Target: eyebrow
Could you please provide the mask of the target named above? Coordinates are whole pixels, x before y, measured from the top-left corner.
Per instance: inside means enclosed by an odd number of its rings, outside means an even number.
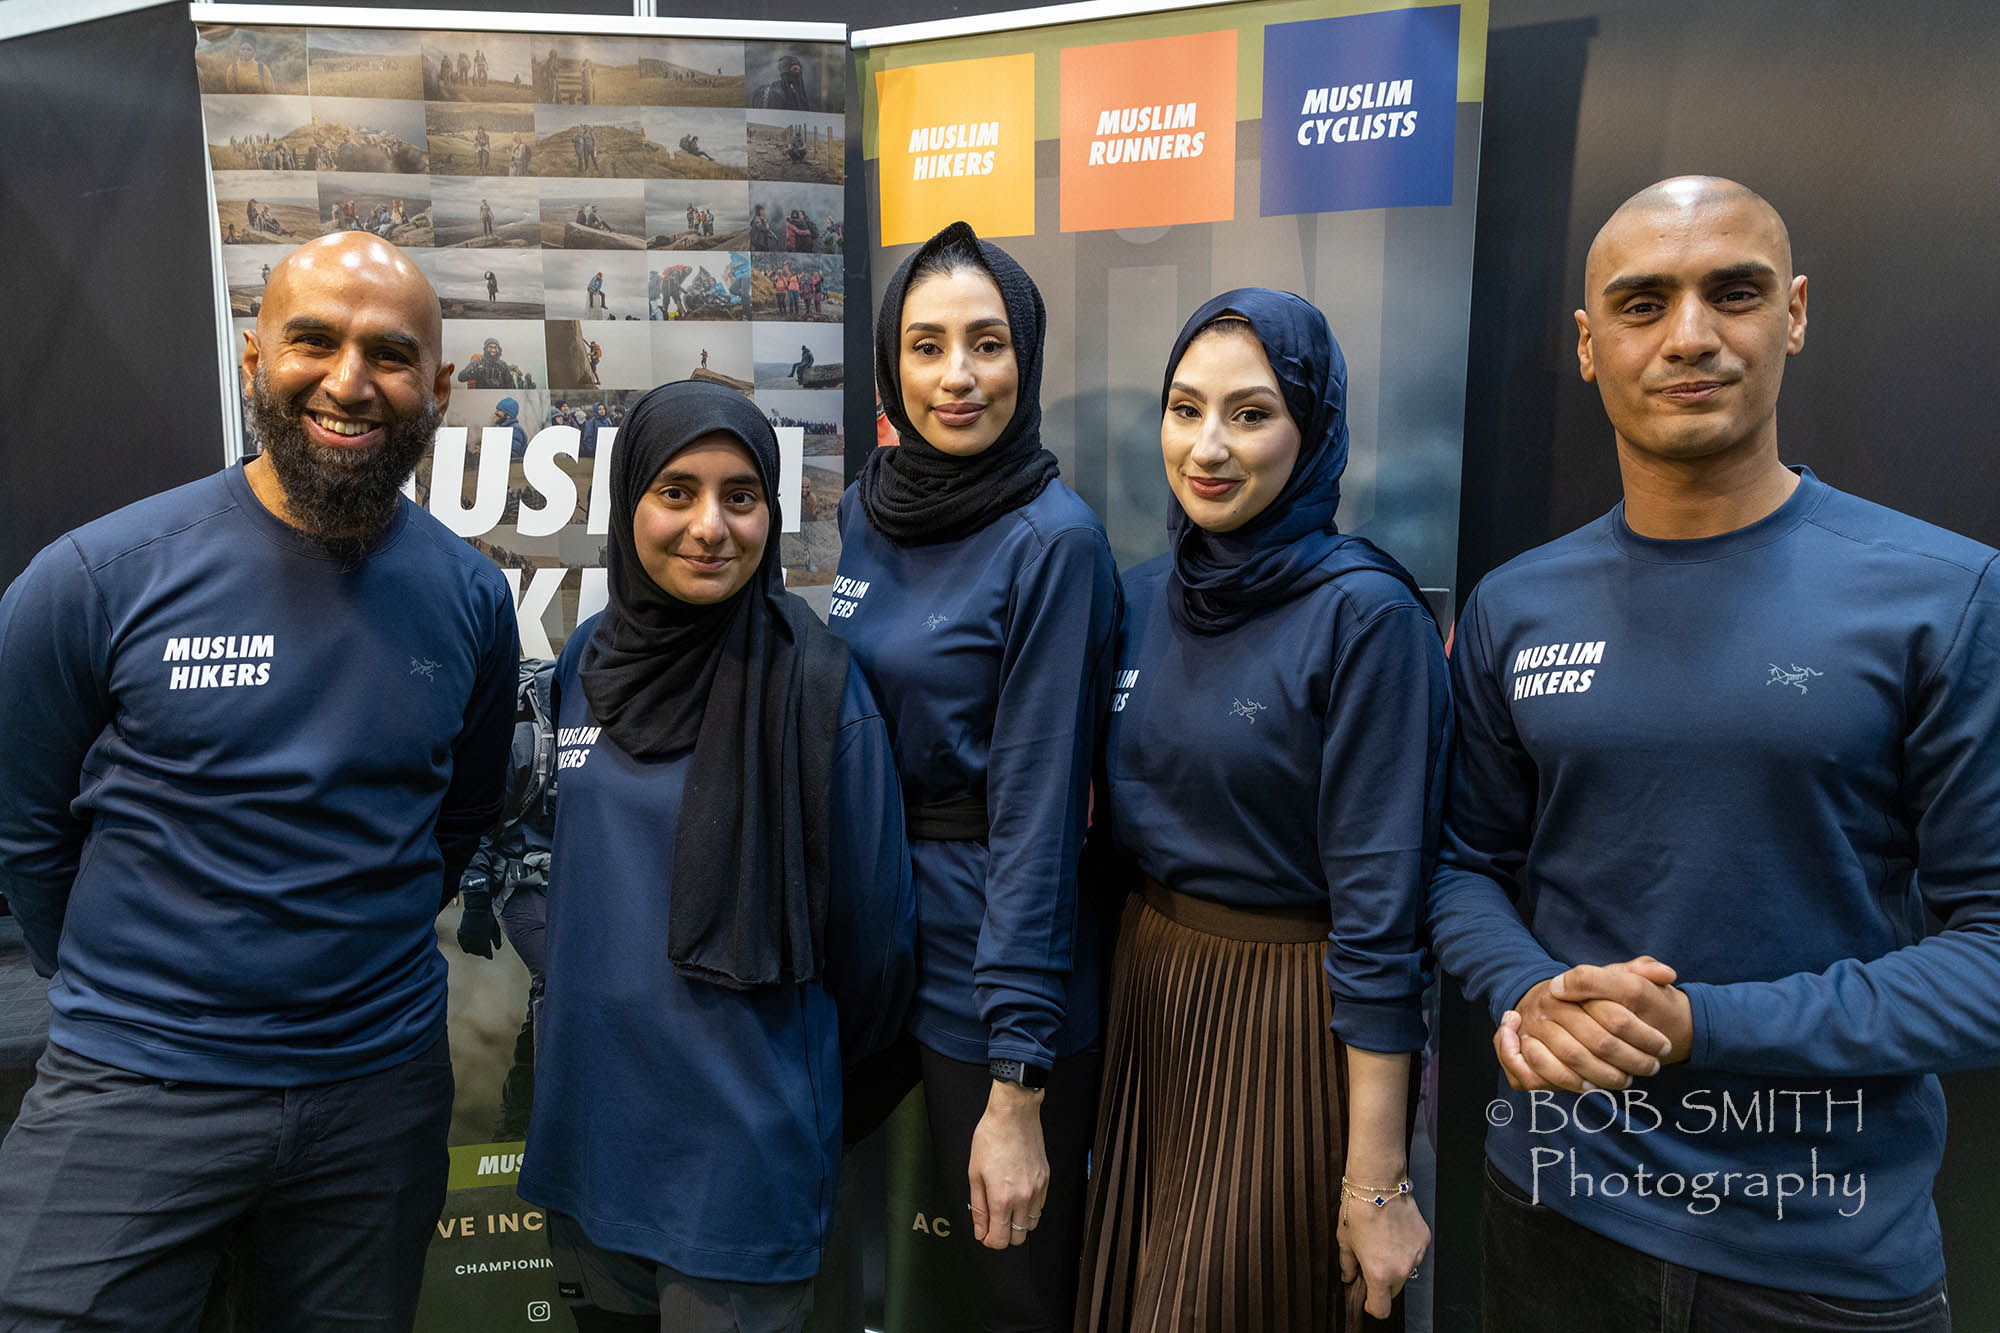
[[[992,327],[1008,328],[1005,318],[989,317],[973,321],[965,326],[968,332],[980,332]],[[914,322],[906,326],[905,333],[919,332],[942,334],[948,332],[945,326],[932,323]]]
[[[1251,398],[1266,398],[1282,402],[1282,397],[1277,391],[1267,386],[1255,385],[1231,391],[1223,397],[1222,404],[1226,406]],[[1170,385],[1170,392],[1179,392],[1189,397],[1206,401],[1206,397],[1199,389],[1177,380]]]
[[[283,335],[289,338],[301,333],[339,333],[339,329],[330,322],[310,316],[295,316],[283,326]],[[414,354],[421,354],[422,343],[412,335],[398,331],[388,331],[368,336],[371,342],[393,346]]]
[[[1681,285],[1677,277],[1663,274],[1638,274],[1615,278],[1604,287],[1602,294],[1607,297],[1635,291],[1676,289]],[[1756,278],[1769,278],[1777,275],[1770,265],[1757,261],[1747,261],[1713,270],[1703,276],[1701,282],[1704,286]]]
[[[655,484],[697,482],[703,480],[690,471],[671,471],[662,473],[656,480]],[[762,488],[762,479],[754,474],[737,474],[723,479],[720,484],[724,486],[734,486],[749,485]]]

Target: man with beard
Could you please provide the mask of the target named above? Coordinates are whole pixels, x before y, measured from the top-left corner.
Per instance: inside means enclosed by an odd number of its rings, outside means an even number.
[[[481,355],[474,358],[457,375],[458,381],[476,389],[506,389],[516,387],[516,367],[505,361],[502,346],[497,338],[489,338],[484,341]]]
[[[452,1081],[434,917],[501,807],[518,657],[513,601],[498,570],[398,491],[430,441],[450,392],[437,299],[399,249],[362,233],[309,241],[277,265],[241,359],[257,456],[84,525],[44,548],[0,600],[0,709],[11,743],[0,777],[0,880],[38,970],[52,976],[50,1044],[0,1154],[0,1327],[194,1328],[227,1246],[246,1328],[411,1328],[429,1235],[444,1200]]]

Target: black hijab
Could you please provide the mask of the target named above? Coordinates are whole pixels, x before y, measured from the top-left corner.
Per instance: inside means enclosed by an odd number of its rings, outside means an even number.
[[[654,388],[634,407],[618,437],[612,476],[607,605],[582,656],[581,685],[602,728],[629,754],[648,760],[693,749],[678,821],[668,932],[668,958],[683,975],[734,989],[813,981],[819,974],[829,891],[827,808],[832,753],[848,666],[848,650],[799,599],[784,592],[779,559],[778,444],[767,419],[745,396],[720,385],[685,380]],[[733,598],[707,606],[685,603],[662,590],[644,570],[634,546],[633,512],[662,466],[697,440],[718,431],[739,441],[755,461],[771,509],[769,534],[758,569]]]
[[[898,544],[926,544],[963,538],[1034,499],[1060,473],[1057,458],[1041,446],[1039,396],[1046,313],[1038,289],[1022,268],[1004,250],[980,240],[965,222],[953,222],[904,260],[890,279],[876,315],[875,362],[879,403],[900,440],[898,446],[872,452],[859,477],[859,500],[871,524]],[[944,251],[974,257],[999,290],[1007,316],[1019,380],[1015,413],[991,447],[967,459],[947,454],[925,440],[907,417],[900,377],[903,307],[913,277]]]
[[[1293,293],[1253,288],[1232,290],[1209,300],[1190,317],[1173,346],[1163,383],[1161,409],[1164,415],[1176,369],[1191,342],[1210,324],[1232,316],[1246,321],[1262,346],[1281,387],[1288,413],[1301,433],[1300,451],[1284,487],[1265,509],[1231,533],[1210,533],[1192,521],[1176,499],[1170,502],[1168,523],[1173,561],[1171,609],[1181,627],[1199,634],[1220,634],[1236,627],[1267,608],[1296,598],[1347,572],[1371,568],[1400,579],[1425,606],[1415,580],[1398,562],[1362,538],[1340,533],[1334,518],[1348,453],[1345,358],[1318,308]]]

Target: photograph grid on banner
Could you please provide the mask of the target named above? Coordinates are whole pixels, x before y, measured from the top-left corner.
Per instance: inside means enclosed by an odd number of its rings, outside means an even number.
[[[839,388],[838,329],[844,317],[845,48],[836,43],[223,25],[197,27],[196,59],[232,317],[253,320],[268,266],[301,241],[339,231],[369,231],[408,250],[440,294],[456,393],[513,392],[527,434],[576,418],[581,442],[620,420],[634,395],[673,375],[707,379],[760,396],[748,324],[828,325],[834,332],[791,338],[790,366],[804,343],[837,345],[810,373],[813,390]],[[596,564],[602,534],[524,535],[509,516],[470,536],[521,569],[559,571],[560,585],[523,624],[524,650],[551,656],[598,603],[580,576]],[[481,467],[481,431],[471,431],[464,466]],[[466,499],[457,527],[486,513]],[[839,440],[813,443],[826,458],[840,455]],[[546,393],[564,399],[568,413],[539,404]],[[686,323],[706,330],[686,337],[668,331]],[[810,583],[805,561],[787,575]],[[503,490],[535,493],[527,478]]]

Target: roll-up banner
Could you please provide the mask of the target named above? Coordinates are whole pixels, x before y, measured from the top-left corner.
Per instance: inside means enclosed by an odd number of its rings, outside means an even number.
[[[1164,552],[1169,495],[1159,442],[1164,363],[1180,325],[1207,298],[1234,287],[1266,286],[1300,293],[1324,311],[1347,357],[1350,460],[1342,482],[1339,524],[1378,543],[1413,571],[1444,626],[1455,611],[1456,544],[1475,204],[1488,16],[1485,0],[1446,4],[1297,0],[1202,6],[1092,2],[855,33],[875,295],[914,246],[957,218],[1014,254],[1040,286],[1048,311],[1042,434],[1069,483],[1102,514],[1121,568]],[[964,1219],[964,1182],[935,1179],[917,1097],[894,1120],[885,1324],[890,1333],[978,1326],[957,1233]],[[1423,1172],[1428,1144],[1412,1147],[1413,1170]]]
[[[1206,298],[1237,286],[1270,286],[1303,294],[1325,312],[1347,356],[1351,447],[1338,520],[1400,558],[1427,590],[1444,625],[1452,609],[1477,167],[1488,17],[1486,0],[1449,4],[1300,0],[1202,6],[1092,3],[855,33],[876,293],[909,249],[958,217],[1009,250],[1039,283],[1048,308],[1042,433],[1068,480],[1103,516],[1122,567],[1164,551],[1168,491],[1159,447],[1160,391],[1166,356],[1181,322]]]
[[[414,475],[412,496],[504,570],[516,593],[524,657],[553,657],[576,625],[604,604],[610,464],[620,423],[644,391],[666,380],[708,379],[749,393],[779,429],[786,581],[823,610],[839,558],[835,512],[843,485],[845,26],[197,3],[190,7],[215,211],[219,353],[232,386],[244,331],[254,327],[271,267],[295,244],[333,231],[366,230],[402,246],[438,290],[454,390],[433,450]],[[419,1328],[439,1333],[565,1325],[539,1211],[514,1194],[533,1086],[528,968],[504,945],[490,961],[461,952],[451,909],[440,917],[439,943],[449,962],[450,1036],[457,1084],[448,1201],[430,1248]]]
[[[416,498],[501,566],[515,587],[526,656],[552,657],[577,623],[603,606],[607,446],[632,402],[657,383],[694,377],[738,387],[768,412],[785,446],[783,558],[788,584],[824,606],[839,554],[834,511],[842,488],[845,126],[843,25],[228,5],[191,5],[215,209],[218,281],[227,291],[226,359],[232,368],[272,264],[302,239],[342,230],[369,230],[406,249],[438,290],[455,386],[435,452],[416,472]]]

